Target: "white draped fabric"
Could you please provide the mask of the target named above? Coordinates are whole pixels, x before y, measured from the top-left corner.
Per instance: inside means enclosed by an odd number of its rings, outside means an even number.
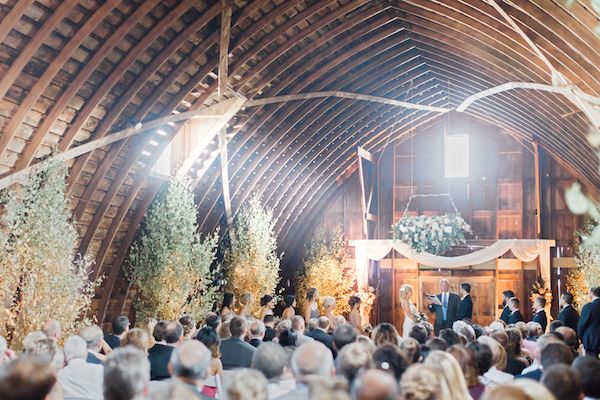
[[[539,257],[541,276],[547,282],[550,278],[550,253],[549,249],[555,245],[555,240],[529,240],[512,239],[508,240],[499,240],[487,247],[465,255],[453,257],[446,257],[425,253],[417,254],[405,243],[395,240],[351,240],[348,245],[355,247],[356,270],[358,287],[365,287],[368,283],[368,270],[369,260],[381,260],[394,249],[403,256],[422,265],[443,268],[458,268],[481,264],[495,259],[510,251],[520,260],[524,262],[530,262]]]

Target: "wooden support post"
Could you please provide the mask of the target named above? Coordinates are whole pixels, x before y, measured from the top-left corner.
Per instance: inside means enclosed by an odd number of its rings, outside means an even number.
[[[541,190],[540,179],[539,148],[538,143],[534,141],[533,144],[534,151],[535,175],[535,190],[536,212],[536,238],[540,239],[541,229]]]
[[[233,4],[232,0],[222,0],[221,23],[220,45],[219,56],[218,83],[218,95],[223,96],[227,90],[228,80],[228,62],[229,46],[231,30],[232,8]]]
[[[222,190],[223,199],[224,203],[225,213],[227,219],[227,223],[230,233],[234,231],[232,230],[233,224],[233,219],[230,195],[229,187],[228,164],[227,142],[226,133],[226,129],[224,126],[219,133],[219,142],[221,170]]]

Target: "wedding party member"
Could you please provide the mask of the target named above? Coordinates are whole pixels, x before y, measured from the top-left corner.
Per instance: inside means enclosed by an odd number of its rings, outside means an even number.
[[[573,307],[574,297],[569,293],[563,293],[559,300],[559,304],[561,309],[556,319],[561,321],[568,327],[576,331],[580,316],[577,310]]]
[[[583,306],[578,328],[578,334],[582,341],[586,354],[586,355],[598,358],[600,351],[600,287],[594,287],[590,293],[592,301]]]
[[[402,338],[404,339],[409,337],[409,333],[416,322],[416,315],[418,311],[412,300],[413,292],[413,287],[407,284],[405,284],[400,287],[399,294],[400,300],[400,304],[404,314],[404,321],[402,329]]]
[[[507,290],[503,292],[503,310],[499,320],[501,320],[508,324],[508,320],[511,313],[511,311],[508,305],[509,300],[515,296],[514,292],[510,290]]]
[[[461,299],[458,306],[457,317],[458,320],[467,319],[472,319],[473,302],[470,294],[471,290],[471,286],[469,283],[463,282],[460,286]]]
[[[331,331],[336,329],[338,324],[337,322],[337,318],[334,314],[334,310],[335,308],[336,302],[334,298],[330,296],[327,296],[323,298],[323,306],[325,310],[325,315],[330,321],[330,327]]]
[[[508,302],[508,306],[510,311],[511,311],[508,318],[508,324],[515,324],[520,321],[523,321],[523,317],[521,312],[520,311],[519,306],[520,308],[520,300],[516,297],[512,297]]]
[[[460,299],[457,294],[450,292],[450,285],[448,279],[440,279],[440,293],[435,296],[439,299],[441,305],[430,303],[429,308],[430,312],[434,312],[436,314],[435,325],[434,327],[436,335],[443,329],[450,328],[457,319],[458,306]]]
[[[261,310],[259,320],[263,321],[265,316],[268,315],[274,315],[273,310],[275,306],[275,301],[273,297],[269,295],[264,295],[260,300]]]
[[[307,290],[306,299],[303,312],[304,319],[306,324],[308,325],[308,321],[313,318],[318,318],[320,315],[318,307],[318,289],[312,287]]]
[[[254,302],[254,296],[250,293],[245,293],[241,295],[240,300],[241,307],[238,314],[241,317],[245,317],[252,316],[252,309]]]
[[[364,334],[362,323],[362,318],[360,312],[361,299],[357,296],[351,296],[348,303],[351,309],[349,316],[349,322],[360,334]]]
[[[235,316],[233,309],[235,301],[235,297],[233,293],[224,293],[224,296],[220,311],[220,316],[222,321],[227,321]]]
[[[537,297],[534,302],[533,307],[534,314],[532,320],[532,321],[540,324],[542,328],[542,332],[546,332],[547,322],[547,316],[545,310],[546,303],[546,299],[542,297]]]
[[[285,295],[284,300],[285,308],[282,314],[282,319],[285,319],[290,320],[294,317],[296,313],[295,309],[296,305],[296,299],[294,295]]]

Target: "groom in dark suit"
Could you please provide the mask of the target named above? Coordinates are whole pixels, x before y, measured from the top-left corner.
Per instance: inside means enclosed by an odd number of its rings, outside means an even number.
[[[591,356],[597,358],[600,353],[600,287],[596,287],[591,290],[591,295],[592,301],[584,305],[582,309],[581,316],[578,327],[578,334],[582,341],[585,350],[586,356]]]
[[[563,293],[560,298],[560,302],[561,310],[556,318],[561,321],[568,327],[572,329],[577,333],[577,328],[579,320],[579,314],[577,310],[573,307],[574,297],[569,293]]]
[[[457,320],[458,306],[460,299],[458,295],[450,292],[450,285],[448,279],[442,279],[440,282],[441,293],[436,296],[440,301],[442,305],[430,304],[429,307],[430,312],[435,312],[436,316],[435,323],[435,334],[438,335],[440,330],[448,328],[452,328],[453,323]]]
[[[468,319],[472,319],[473,302],[470,293],[471,289],[471,285],[465,282],[460,284],[460,292],[462,297],[458,306],[457,316],[457,320]]]

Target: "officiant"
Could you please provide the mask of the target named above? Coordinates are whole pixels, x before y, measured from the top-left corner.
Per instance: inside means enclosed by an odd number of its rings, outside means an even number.
[[[450,285],[448,279],[440,279],[440,288],[441,292],[434,297],[433,299],[428,296],[428,298],[431,303],[429,306],[429,311],[435,313],[436,316],[434,329],[437,336],[440,330],[448,328],[452,328],[453,323],[457,320],[458,306],[461,298],[455,293],[450,292]]]

